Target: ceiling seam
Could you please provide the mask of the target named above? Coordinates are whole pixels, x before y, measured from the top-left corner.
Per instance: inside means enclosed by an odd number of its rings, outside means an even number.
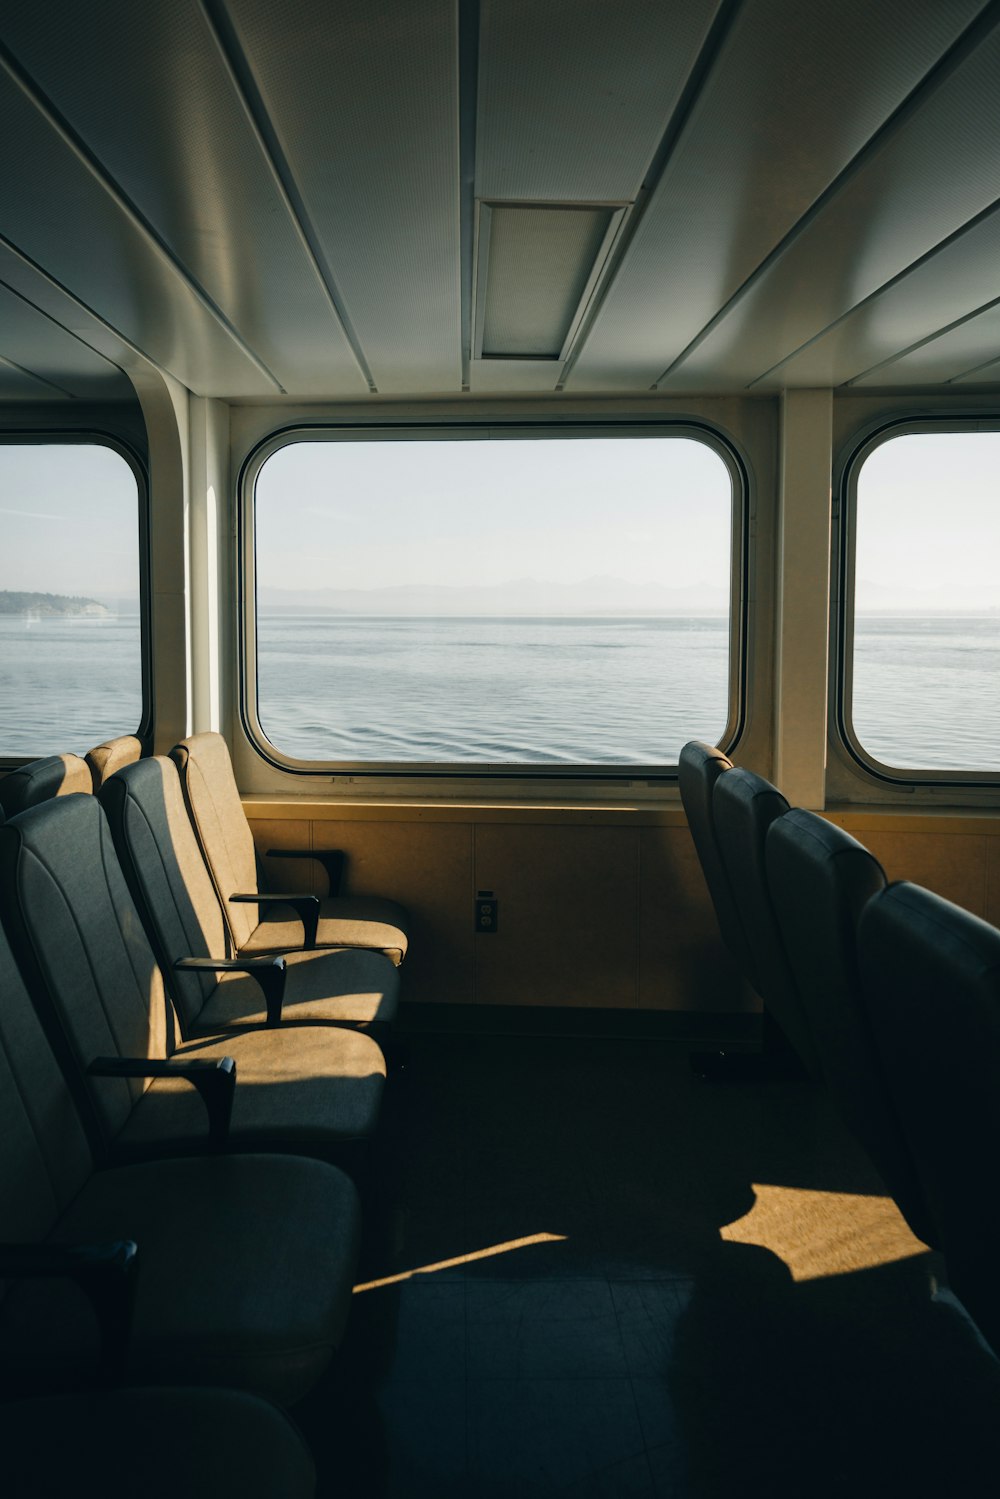
[[[998,296],[936,330],[936,331],[916,341],[900,351],[842,382],[840,388],[849,388],[871,375],[944,336],[958,328],[1000,305],[1000,296]],[[951,377],[945,383],[962,378],[967,374],[996,362],[1000,355],[995,355],[981,365],[973,366],[971,370],[962,371]]]
[[[621,228],[609,255],[607,264],[564,362],[556,390],[561,392],[570,378],[648,208],[651,200],[688,126],[697,103],[744,4],[744,0],[722,0],[691,69],[671,117],[649,162],[633,201],[627,208]]]
[[[3,278],[0,276],[0,286],[58,329],[111,367],[125,374],[123,367],[102,351],[97,349],[79,334],[74,331]],[[11,253],[17,253],[10,245]],[[7,241],[2,242],[7,246]]]
[[[0,234],[0,246],[8,251],[59,293],[64,296],[88,316],[92,318],[116,340],[154,368],[176,379],[172,372],[160,363],[146,350],[124,334],[4,235]],[[109,357],[80,335],[73,333],[84,345],[103,358]],[[127,376],[127,371],[115,361],[110,361]],[[58,319],[52,318],[58,327],[66,327]]]
[[[257,81],[253,68],[222,0],[196,0],[265,163],[276,186],[289,219],[358,368],[371,394],[378,394],[377,383],[318,235],[313,224]]]
[[[78,399],[75,393],[51,380],[5,356],[0,353],[0,364],[38,383],[42,384],[72,400]]]
[[[991,217],[995,216],[1000,206],[998,198],[877,288],[854,304],[823,328],[748,384],[745,389],[750,390],[774,374],[870,303],[882,296]],[[935,332],[924,337],[840,384],[846,386],[889,363],[898,359],[967,321],[994,304],[990,302],[941,327]]]
[[[1000,356],[995,356],[949,378],[943,383],[950,385],[990,368],[1000,363]],[[1000,304],[1000,297],[997,302],[991,305]]]
[[[287,393],[276,375],[246,341],[222,309],[184,264],[75,130],[5,46],[0,42],[0,64],[37,111],[110,197],[166,265],[179,277],[241,352],[281,395]]]
[[[775,263],[780,260],[828,205],[927,100],[975,51],[1000,22],[1000,0],[992,1],[935,63],[869,139],[698,333],[657,378],[651,388],[656,389],[701,345]]]

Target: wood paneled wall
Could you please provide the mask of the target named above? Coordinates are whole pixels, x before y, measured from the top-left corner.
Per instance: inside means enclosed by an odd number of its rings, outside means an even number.
[[[248,799],[247,810],[259,850],[286,847],[337,847],[347,851],[349,891],[389,895],[407,905],[415,921],[412,946],[406,965],[406,998],[425,1002],[616,1008],[712,1013],[741,1012],[757,1007],[722,948],[707,890],[681,810],[629,811],[600,809],[466,808],[452,806],[372,807],[279,803],[264,797]],[[498,931],[488,936],[476,933],[474,901],[478,890],[491,890],[499,901]],[[303,866],[271,859],[276,887],[302,887]]]

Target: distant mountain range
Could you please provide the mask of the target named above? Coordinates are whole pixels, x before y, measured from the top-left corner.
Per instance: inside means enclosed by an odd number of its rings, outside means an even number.
[[[41,617],[70,616],[102,617],[109,616],[111,612],[106,606],[91,598],[43,593],[0,590],[0,616],[21,615],[35,615]]]
[[[645,614],[724,614],[728,608],[728,590],[701,581],[679,588],[669,588],[653,583],[634,584],[616,577],[599,576],[568,584],[527,578],[486,586],[402,585],[388,588],[300,590],[263,587],[258,590],[260,605],[270,609],[376,615],[428,615],[449,616],[492,615],[559,616]]]

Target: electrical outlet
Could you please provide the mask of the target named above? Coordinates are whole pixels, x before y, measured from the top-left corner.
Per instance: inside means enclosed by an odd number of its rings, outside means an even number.
[[[494,897],[485,897],[477,896],[475,903],[475,931],[481,934],[494,934],[498,928],[498,900]]]

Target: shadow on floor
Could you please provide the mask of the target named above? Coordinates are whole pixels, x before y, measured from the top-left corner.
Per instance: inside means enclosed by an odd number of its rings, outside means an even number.
[[[939,1263],[913,1241],[870,1167],[830,1113],[824,1097],[807,1083],[713,1088],[692,1078],[679,1042],[420,1035],[392,1092],[367,1207],[367,1237],[347,1344],[336,1369],[295,1413],[317,1456],[321,1496],[492,1499],[549,1495],[714,1499],[718,1496],[969,1495],[993,1493],[1000,1459],[1000,1370],[955,1310],[930,1300]]]

